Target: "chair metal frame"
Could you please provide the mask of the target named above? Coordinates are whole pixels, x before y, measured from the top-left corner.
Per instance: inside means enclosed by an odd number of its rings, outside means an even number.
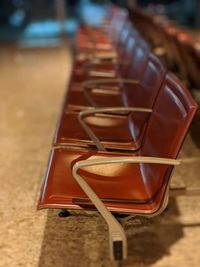
[[[125,233],[121,225],[114,217],[111,213],[105,206],[101,200],[91,188],[85,181],[78,173],[78,170],[84,167],[92,166],[109,164],[132,163],[141,163],[160,164],[173,165],[175,166],[180,164],[182,162],[179,160],[166,158],[150,157],[141,157],[139,156],[134,158],[132,157],[115,157],[107,159],[82,160],[74,164],[72,171],[73,176],[83,190],[97,209],[100,213],[107,223],[109,228],[110,252],[110,256],[112,260],[122,260],[127,258],[127,241]],[[165,208],[167,204],[169,187],[168,185],[163,198],[163,202],[159,209],[156,213],[150,214],[142,214],[142,216],[148,217],[152,217],[156,216],[162,212]],[[118,243],[120,247],[115,250],[115,244]]]

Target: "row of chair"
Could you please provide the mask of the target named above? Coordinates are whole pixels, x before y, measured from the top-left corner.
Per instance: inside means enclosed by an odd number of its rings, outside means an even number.
[[[181,78],[190,83],[192,87],[196,89],[200,89],[200,79],[199,75],[200,63],[200,52],[198,44],[186,30],[174,25],[169,21],[159,16],[147,14],[139,10],[135,9],[136,10],[130,10],[130,15],[131,19],[142,34],[152,45],[155,50],[159,53],[164,54],[165,60],[169,68],[174,69],[178,69]]]
[[[81,27],[77,34],[76,45],[76,51],[72,73],[54,138],[47,170],[41,192],[38,208],[52,208],[70,210],[92,210],[97,209],[105,219],[109,226],[110,246],[111,259],[121,260],[127,257],[127,243],[125,234],[121,225],[113,216],[119,213],[150,217],[160,214],[166,208],[169,191],[170,177],[174,165],[181,163],[177,159],[178,153],[197,108],[197,105],[185,87],[172,73],[168,72],[158,58],[150,52],[149,46],[133,26],[124,11],[115,7],[109,7],[108,14],[112,14],[100,28],[91,28],[87,25]]]

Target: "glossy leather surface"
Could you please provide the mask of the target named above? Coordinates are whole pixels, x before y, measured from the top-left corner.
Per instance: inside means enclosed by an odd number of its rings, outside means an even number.
[[[83,66],[80,66],[80,62],[76,62],[73,73],[74,79],[77,82],[82,82],[85,80],[95,78],[95,77],[90,75],[90,71],[92,70],[108,72],[114,76],[112,77],[122,77],[126,74],[128,66],[131,64],[131,60],[135,53],[136,43],[137,40],[137,46],[141,40],[138,36],[138,35],[132,28],[131,29],[129,23],[128,25],[128,29],[124,29],[120,35],[119,40],[119,41],[116,46],[116,50],[118,57],[118,62],[116,63],[110,63],[108,64],[102,63],[94,65],[88,64],[83,64]],[[101,76],[97,78],[101,79]]]
[[[49,165],[44,182],[38,206],[38,208],[69,208],[74,209],[91,208],[85,194],[80,188],[72,176],[72,168],[75,163],[80,160],[126,156],[134,157],[138,155],[145,156],[176,158],[193,117],[197,108],[196,104],[191,96],[179,80],[169,73],[165,79],[154,106],[154,110],[149,120],[142,147],[137,154],[105,152],[65,148],[57,148],[53,149],[49,161]],[[80,174],[100,197],[105,201],[105,204],[111,211],[141,213],[153,213],[158,210],[162,202],[172,168],[166,165],[158,164],[117,164],[112,165],[88,167],[80,170]]]
[[[147,177],[143,176],[140,165],[136,164],[111,164],[111,165],[96,167],[98,166],[83,168],[80,173],[91,187],[92,187],[100,198],[104,199],[106,205],[110,210],[126,212],[149,213],[153,213],[160,205],[159,201],[163,193],[160,185],[156,188],[154,188],[154,192],[151,191],[151,185],[153,188],[153,175]],[[65,208],[78,209],[91,207],[85,204],[90,204],[85,194],[72,176],[72,166],[79,160],[106,158],[117,156],[122,156],[125,154],[119,153],[104,153],[96,151],[73,150],[67,149],[54,149],[51,154],[46,179],[43,186],[39,203],[38,208]],[[166,179],[169,173],[166,170]]]
[[[134,131],[134,126],[131,122],[132,118],[129,116],[124,115],[122,116],[116,115],[100,114],[92,115],[84,119],[88,125],[93,131],[101,141],[107,148],[124,149],[133,150],[137,149],[141,141],[139,140],[135,140]],[[54,145],[70,145],[91,146],[95,147],[94,143],[89,137],[80,124],[78,118],[78,112],[68,111],[62,115],[57,132],[56,133],[54,141]]]
[[[90,127],[106,147],[110,148],[135,150],[139,148],[142,142],[142,138],[149,115],[150,114],[134,112],[126,116],[122,116],[118,118],[116,116],[106,115],[92,115],[86,119],[87,122]],[[128,86],[125,84],[122,85],[121,90],[112,94],[101,93],[101,94],[96,93],[91,94],[98,106],[116,106],[137,107],[152,108],[165,74],[165,69],[157,58],[150,53],[148,62],[142,78],[141,76],[141,84]],[[78,113],[66,111],[62,116],[58,127],[54,141],[55,145],[64,144],[70,144],[89,145],[93,143],[83,129],[78,120]],[[77,91],[76,93],[71,91],[68,96],[69,99],[69,103],[73,103],[71,100],[72,96],[76,97],[76,103],[79,103],[77,110],[80,109],[88,103],[84,98],[84,95]],[[75,110],[75,106],[70,106],[70,108]]]
[[[134,38],[129,37],[127,42],[126,47],[123,58],[127,64],[116,65],[116,70],[118,70],[117,77],[125,79],[137,79],[141,81],[143,77],[145,68],[147,64],[149,53],[149,48],[144,45],[142,48],[140,40],[136,42]],[[68,100],[68,104],[72,105],[83,106],[88,106],[88,103],[81,89],[79,94],[76,86],[76,88],[73,87],[73,81],[69,88]],[[103,106],[112,106],[122,105],[122,100],[120,96],[117,101],[117,97],[113,96],[113,104],[111,101],[110,103],[109,94],[107,100],[105,99],[106,97],[105,93],[100,94],[96,95],[93,91],[93,96],[97,102],[105,103]],[[87,75],[77,76],[75,71],[75,76],[73,72],[73,79],[76,83],[78,82],[82,82],[85,80],[93,79]],[[134,85],[129,86],[125,84],[121,87],[128,88],[132,88]],[[116,86],[116,83],[113,83],[113,86]],[[97,101],[97,96],[100,99]],[[106,82],[104,86],[106,88]],[[111,84],[109,84],[110,89]],[[110,95],[112,90],[110,90]],[[83,74],[83,72],[81,73],[78,74]]]
[[[183,142],[189,126],[197,109],[197,105],[189,93],[181,82],[171,74],[169,74],[166,79],[161,88],[154,107],[154,111],[149,121],[144,140],[143,146],[140,151],[141,155],[150,156],[170,158],[176,158]],[[162,176],[165,171],[165,167],[162,167],[154,165],[149,165],[145,164],[144,167],[144,172],[150,173],[154,174],[154,179],[158,179]]]
[[[150,108],[152,107],[161,85],[165,76],[166,70],[162,64],[157,57],[150,53],[148,57],[147,63],[145,57],[142,61],[141,67],[141,71],[142,75],[140,73],[139,76],[139,86],[128,86],[124,84],[123,88],[122,86],[123,94],[124,105],[127,106],[145,107]],[[137,65],[135,62],[135,70]],[[133,76],[135,72],[133,68],[133,70]]]
[[[145,68],[147,64],[149,54],[149,50],[148,46],[143,43],[140,39],[136,41],[136,38],[131,35],[128,39],[124,53],[122,57],[126,64],[121,64],[115,65],[116,73],[117,78],[132,79],[136,79],[140,81],[143,77]],[[76,105],[82,107],[83,105],[88,106],[87,101],[81,90],[81,86],[78,86],[78,84],[86,80],[95,79],[95,77],[91,77],[87,74],[81,71],[80,72],[80,66],[77,72],[75,67],[72,76],[72,81],[69,87],[68,99],[66,100],[67,104],[71,106]],[[94,97],[96,101],[96,95],[99,99],[99,102],[103,104],[103,103],[108,104],[111,106],[111,102],[109,100],[109,94],[107,101],[105,98],[105,94],[100,95],[98,92],[98,96],[93,93]],[[114,107],[117,104],[122,105],[122,100],[114,96],[113,101]],[[122,87],[131,88],[134,86],[127,86],[127,84]],[[98,80],[104,79],[106,77],[102,77]],[[108,88],[111,88],[111,84],[109,84]],[[113,86],[116,86],[116,83],[113,83]],[[80,93],[76,93],[79,89]],[[76,86],[73,86],[75,82]],[[102,95],[102,100],[100,99]],[[104,87],[106,87],[106,83],[105,85]]]
[[[95,115],[85,118],[104,145],[110,148],[121,149],[131,149],[138,148],[137,152],[101,152],[96,149],[78,122],[78,113],[73,111],[68,107],[76,102],[81,106],[85,105],[85,100],[80,92],[80,82],[88,77],[88,73],[81,72],[78,63],[74,68],[68,92],[65,98],[63,107],[55,137],[39,201],[38,208],[55,208],[88,209],[92,208],[90,201],[72,176],[72,169],[75,163],[81,160],[106,158],[124,156],[133,158],[139,156],[161,157],[168,158],[176,158],[189,126],[197,108],[196,104],[184,86],[171,74],[165,75],[165,70],[157,59],[150,54],[148,46],[139,36],[133,34],[134,38],[128,38],[126,49],[120,45],[118,52],[121,56],[120,60],[125,58],[130,60],[128,67],[116,68],[120,77],[139,80],[141,85],[132,87],[121,84],[114,94],[106,98],[105,94],[100,97],[98,92],[92,93],[96,101],[103,105],[107,101],[113,104],[122,104],[126,106],[134,106],[153,107],[153,112],[148,119],[140,114],[119,115],[103,114]],[[99,165],[82,169],[78,171],[111,211],[141,214],[151,214],[157,211],[162,204],[164,195],[167,188],[172,167],[160,164],[122,164]],[[117,33],[108,30],[104,36],[94,28],[93,33],[99,44],[117,44],[116,40],[120,35],[120,29]],[[147,32],[146,27],[148,25],[155,25],[155,21],[149,17],[145,22],[139,14],[138,15],[143,33]],[[111,28],[119,23],[119,17],[114,15],[120,10],[116,9],[110,22]],[[81,37],[84,43],[88,45],[85,37],[83,31]],[[147,33],[147,38],[151,39],[152,31]],[[77,44],[77,50],[82,47]],[[122,51],[126,52],[125,57]],[[134,40],[133,45],[130,40]],[[104,37],[108,37],[108,41]]]
[[[106,90],[106,86],[104,86],[104,89],[101,89],[101,86],[97,87],[94,89],[90,90],[90,95],[95,103],[97,107],[101,107],[120,106],[124,106],[123,101],[120,90],[113,90],[109,86]],[[81,110],[86,108],[91,107],[91,105],[87,100],[82,92],[83,91],[75,91],[69,91],[67,107],[69,109],[77,110]]]

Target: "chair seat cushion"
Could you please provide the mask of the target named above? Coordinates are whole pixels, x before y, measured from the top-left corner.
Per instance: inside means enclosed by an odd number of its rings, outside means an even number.
[[[141,144],[143,135],[144,129],[138,130],[139,129],[134,129],[134,125],[132,121],[132,116],[121,115],[103,114],[95,114],[90,116],[89,116],[84,119],[89,127],[91,128],[106,148],[120,149],[127,150],[135,150],[139,149]],[[54,141],[55,145],[71,144],[90,147],[95,147],[95,145],[83,128],[78,119],[78,112],[71,111],[67,111],[62,114],[56,133]]]
[[[132,164],[123,163],[119,164],[112,164],[87,167],[82,169],[78,172],[104,202],[109,209],[113,211],[133,212],[146,213],[151,213],[157,210],[165,189],[165,183],[160,185],[158,179],[156,182],[151,176],[146,177],[142,171],[142,164]],[[72,175],[72,167],[77,161],[91,159],[107,158],[116,156],[124,156],[124,153],[114,153],[108,152],[90,151],[71,149],[57,148],[52,151],[46,176],[44,182],[38,206],[38,208],[67,208],[76,209],[91,208],[91,204],[86,195]],[[134,157],[134,154],[126,154],[126,156]]]

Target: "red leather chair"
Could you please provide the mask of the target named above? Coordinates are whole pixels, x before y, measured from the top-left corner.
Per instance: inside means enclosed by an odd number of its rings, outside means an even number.
[[[74,68],[72,75],[72,80],[69,87],[69,91],[82,91],[81,83],[87,83],[86,80],[93,80],[97,81],[101,80],[117,78],[126,78],[139,79],[139,76],[143,75],[143,71],[146,65],[149,53],[149,47],[142,39],[138,39],[131,36],[129,36],[124,51],[121,61],[117,64],[110,66],[114,69],[109,71],[105,69],[104,70],[99,68],[95,69],[87,70],[89,71],[83,73],[82,68],[76,69]],[[111,73],[113,75],[107,75]],[[116,84],[114,82],[114,87]]]
[[[150,94],[154,95],[154,93],[159,87],[163,79],[163,75],[165,70],[159,59],[152,54],[149,54],[147,64],[145,64],[145,58],[144,60],[144,64],[141,60],[142,65],[137,59],[137,56],[133,57],[133,61],[136,61],[135,66],[139,65],[138,66],[138,70],[140,70],[142,75],[138,75],[138,76],[138,80],[130,79],[132,78],[132,72],[124,73],[123,78],[113,79],[106,79],[99,81],[94,80],[88,81],[83,82],[81,86],[82,90],[69,90],[67,97],[67,101],[65,106],[65,110],[68,109],[79,110],[84,109],[90,107],[98,107],[121,106],[131,106],[135,105],[138,100],[132,103],[135,92],[140,93],[136,90],[141,90],[141,95],[138,95],[138,99],[143,99],[145,94],[146,94],[145,90],[148,90]],[[145,66],[145,70],[143,72],[143,66]],[[115,87],[113,90],[111,86]],[[137,76],[133,75],[136,79]],[[134,89],[140,87],[140,89]],[[137,49],[135,51],[137,54]],[[142,105],[142,102],[139,103]],[[133,68],[133,72],[135,71]]]
[[[120,35],[124,28],[127,24],[126,16],[123,16],[116,21],[115,26],[106,29],[110,29],[107,34],[109,36],[108,40],[110,40],[110,41],[106,43],[104,39],[106,38],[98,38],[94,37],[90,30],[88,31],[89,35],[89,45],[86,45],[86,47],[81,47],[76,45],[76,61],[80,63],[87,61],[93,62],[105,60],[115,60],[117,57],[116,47],[119,41]],[[82,38],[78,38],[79,36],[78,34],[78,37],[77,44],[84,44]]]
[[[108,62],[102,61],[94,63],[92,62],[94,61],[85,61],[81,64],[75,60],[74,68],[73,71],[73,75],[75,75],[73,79],[77,81],[82,81],[91,77],[114,77],[117,75],[116,73],[120,66],[124,66],[125,61],[126,62],[126,66],[130,60],[132,51],[134,49],[134,45],[136,41],[140,41],[141,39],[136,31],[132,28],[130,24],[121,32],[119,40],[116,46],[115,51],[116,56],[114,61],[106,61]],[[91,58],[93,58],[92,55],[91,53]]]
[[[127,80],[122,83],[121,90],[117,93],[108,95],[109,93],[96,94],[92,101],[95,99],[96,103],[104,104],[104,107],[111,107],[104,110],[110,112],[110,114],[104,114],[102,109],[94,108],[82,113],[83,119],[81,118],[79,113],[68,109],[73,106],[68,105],[64,109],[59,122],[54,141],[54,145],[65,145],[70,144],[91,147],[89,146],[94,146],[93,141],[94,140],[88,132],[92,131],[101,142],[107,148],[131,150],[137,150],[141,145],[142,139],[147,121],[157,95],[165,75],[165,69],[157,58],[151,54],[148,61],[144,74],[140,78],[140,80]],[[120,115],[120,112],[128,112],[128,115]],[[80,104],[76,109],[77,110],[83,108]],[[87,104],[87,101],[82,100],[82,104]],[[75,106],[72,107],[75,111]],[[121,130],[123,127],[123,133]],[[112,114],[114,111],[115,115]],[[130,112],[135,110],[135,112]]]
[[[140,78],[143,74],[145,67],[147,63],[149,52],[149,48],[144,41],[140,40],[137,41],[133,38],[129,38],[127,43],[127,47],[125,50],[124,61],[120,64],[116,65],[116,78],[124,78],[128,77],[128,79],[135,79],[140,80]],[[79,92],[82,91],[82,82],[87,83],[87,87],[94,84],[94,81],[88,83],[84,80],[93,80],[98,81],[98,89],[110,89],[110,92],[115,90],[115,92],[119,90],[119,86],[114,80],[114,83],[110,82],[109,81],[109,85],[106,79],[106,83],[101,80],[106,78],[105,77],[85,76],[78,76],[76,71],[74,71],[71,78],[71,81],[68,88],[68,94],[64,102],[64,106],[68,105],[68,103],[72,103],[70,109],[73,109],[73,107],[77,102],[73,102],[76,97],[81,98]],[[115,77],[109,77],[113,79]]]
[[[176,159],[186,134],[197,108],[197,106],[193,99],[181,82],[169,73],[163,84],[158,96],[149,120],[140,150],[136,153],[114,152],[101,151],[97,150],[83,149],[76,147],[54,147],[52,150],[38,205],[39,209],[45,208],[66,209],[97,209],[105,219],[109,227],[111,259],[119,260],[127,257],[127,246],[126,237],[122,227],[114,218],[110,212],[117,212],[148,217],[152,217],[158,215],[166,208],[167,204],[171,173],[174,165],[181,163]],[[121,128],[121,134],[123,134],[123,128]]]
[[[135,108],[137,109],[134,113],[127,116],[122,115],[120,116],[109,114],[106,115],[96,109],[87,111],[87,118],[82,120],[77,112],[68,110],[73,107],[71,106],[66,104],[62,113],[54,141],[56,145],[71,144],[76,144],[86,146],[91,146],[93,143],[91,136],[88,132],[92,131],[102,142],[108,148],[122,149],[135,150],[139,148],[141,143],[143,133],[145,129],[145,125],[148,118],[148,113],[152,107],[157,94],[164,77],[164,69],[159,61],[152,54],[149,58],[148,66],[147,63],[148,58],[144,51],[139,49],[138,56],[135,55],[133,62],[133,67],[129,77],[134,77],[136,73],[138,76],[138,80],[121,80],[121,93],[119,92],[112,95],[110,93],[110,98],[104,93],[101,99],[102,102],[110,100],[110,103],[107,102],[107,107],[112,107],[105,111],[108,111],[120,114],[120,112],[129,112]],[[127,107],[125,108],[121,108],[114,106],[117,104]],[[125,129],[124,130],[122,135],[121,128]],[[82,91],[79,96],[83,97]],[[100,95],[96,100],[100,99]],[[75,105],[72,109],[76,109]],[[80,105],[77,109],[81,109]],[[65,98],[70,100],[70,97]],[[136,59],[137,64],[134,63]],[[82,115],[85,117],[85,113]],[[83,129],[83,123],[85,126]]]

